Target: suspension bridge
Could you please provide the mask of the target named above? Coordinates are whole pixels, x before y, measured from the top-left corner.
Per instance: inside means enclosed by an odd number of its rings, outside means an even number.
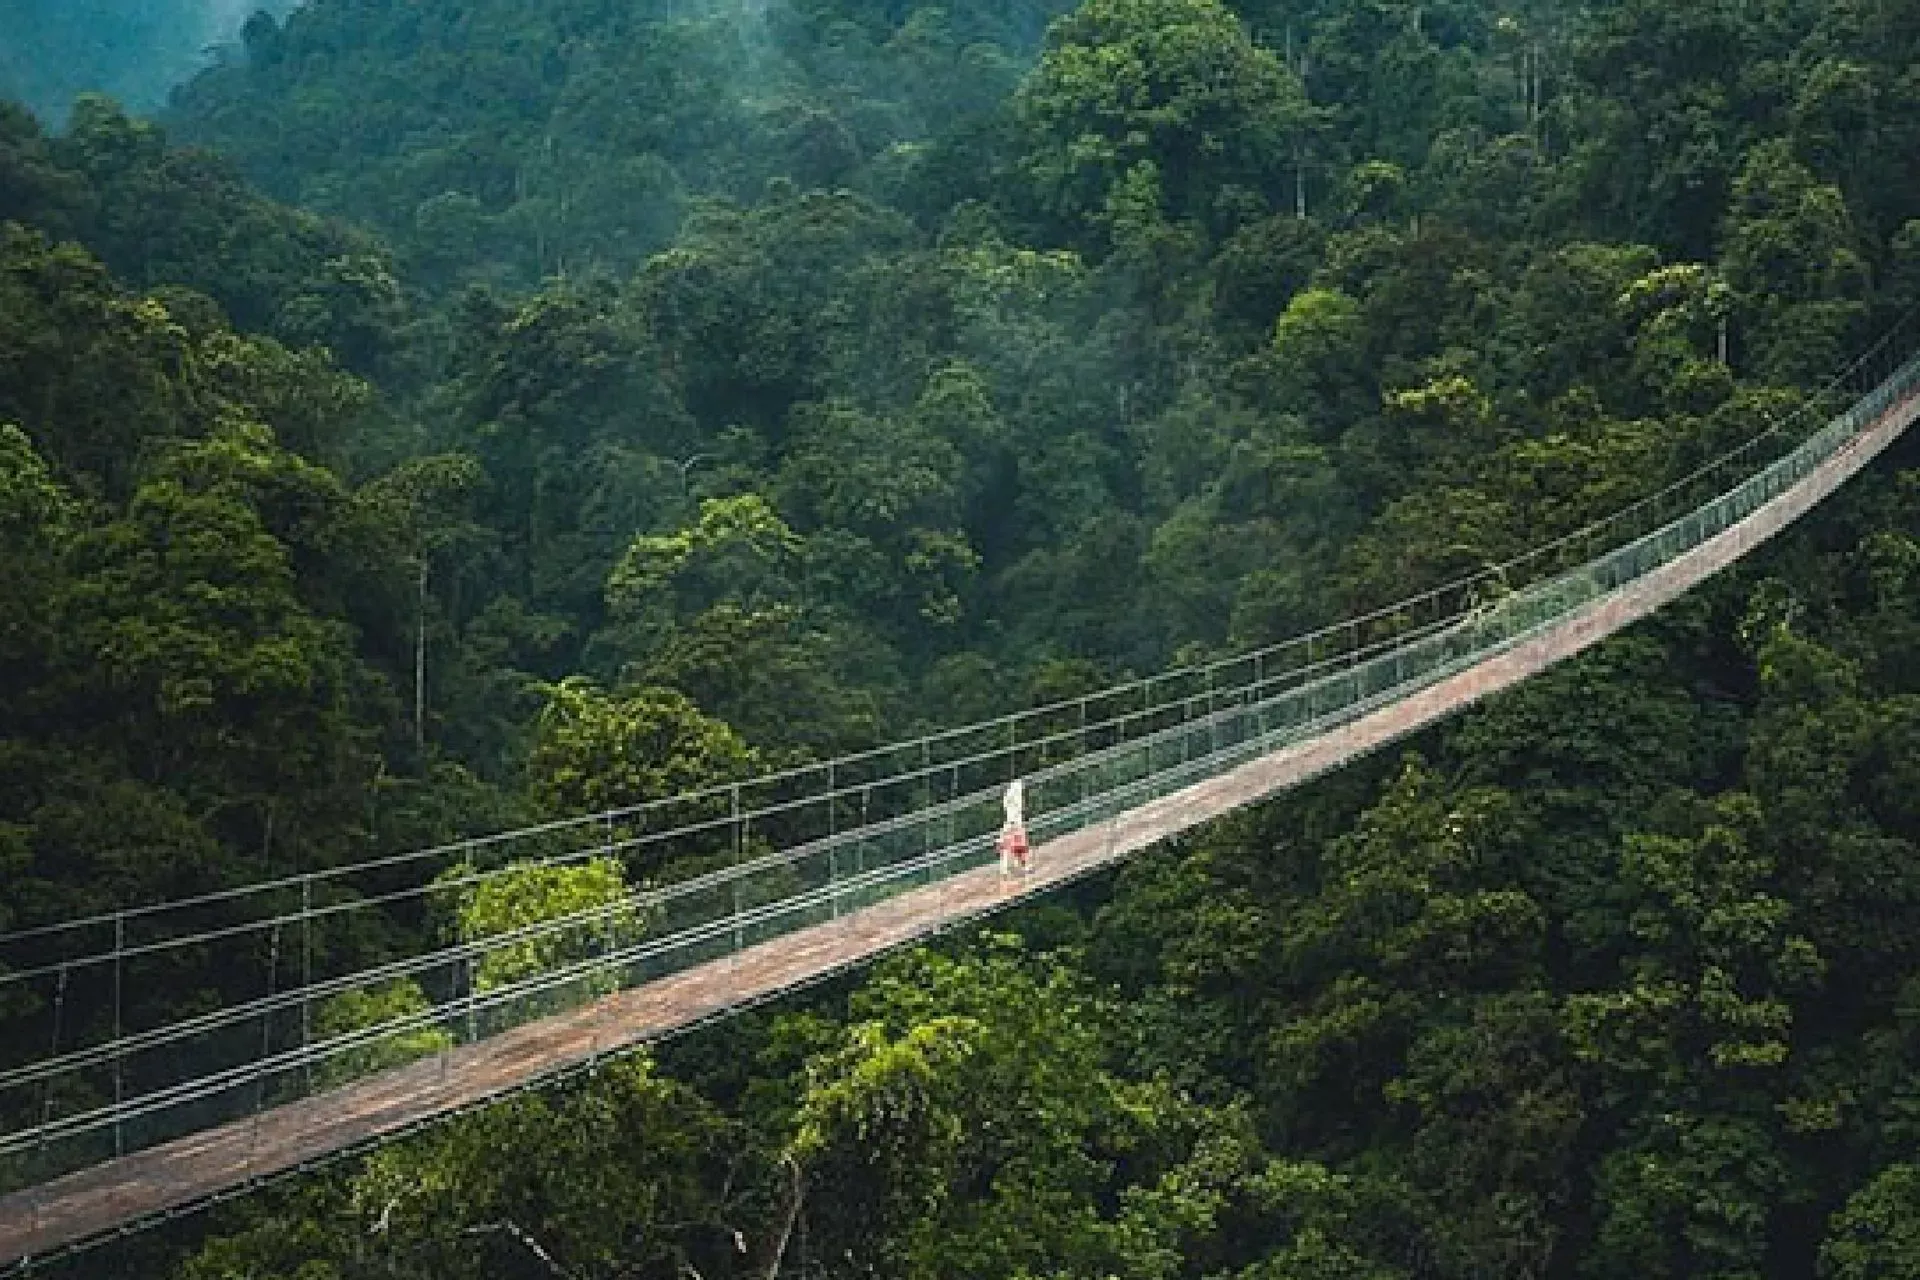
[[[1786,420],[1605,520],[1549,541],[1514,560],[1309,636],[924,738],[639,806],[0,936],[0,1007],[28,1008],[46,1040],[0,1068],[0,1267],[16,1267],[205,1206],[801,987],[1073,879],[1342,765],[1568,658],[1651,613],[1787,527],[1879,455],[1920,412],[1920,357],[1906,360],[1901,326]],[[369,964],[336,960],[388,921],[422,926],[529,866],[564,867],[602,859],[661,871],[658,878],[579,911]],[[217,1008],[142,1023],[131,995],[211,971],[231,989]],[[1002,789],[1024,779],[1033,871],[1009,880],[995,866]]]

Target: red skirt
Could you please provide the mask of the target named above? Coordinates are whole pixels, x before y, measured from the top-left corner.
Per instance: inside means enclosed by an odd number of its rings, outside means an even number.
[[[1029,848],[1027,835],[1023,825],[1013,824],[1003,828],[998,841],[998,850],[1004,858],[1023,868],[1027,865]]]

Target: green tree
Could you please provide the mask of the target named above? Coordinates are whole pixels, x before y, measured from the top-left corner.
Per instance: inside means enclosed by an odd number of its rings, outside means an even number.
[[[324,1001],[313,1019],[313,1035],[316,1043],[354,1036],[352,1046],[327,1050],[314,1079],[319,1088],[333,1087],[452,1047],[454,1037],[430,1017],[433,1008],[418,984],[408,979],[398,979],[380,986],[350,989]],[[355,1035],[402,1021],[415,1025],[376,1036]]]
[[[1838,367],[1865,314],[1866,265],[1844,196],[1837,187],[1821,183],[1795,159],[1784,139],[1755,146],[1740,171],[1727,215],[1725,262],[1727,277],[1751,325],[1750,346],[1755,367],[1762,375],[1787,383],[1806,383]]]
[[[26,717],[28,692],[41,686],[54,655],[55,634],[50,623],[57,610],[63,575],[63,548],[72,536],[79,513],[76,502],[55,479],[27,436],[16,426],[0,423],[0,601],[6,601],[5,618],[0,623],[0,702],[11,719]]]
[[[450,940],[463,944],[481,944],[479,960],[469,966],[471,992],[479,994],[511,986],[554,970],[584,964],[616,952],[638,940],[645,925],[641,909],[631,902],[628,884],[620,862],[608,856],[567,864],[515,863],[476,880],[472,868],[458,863],[439,878],[447,888],[437,896],[449,917],[444,930]],[[621,987],[623,970],[590,968],[582,979],[557,989],[570,997],[565,1004]],[[546,1009],[562,1002],[537,996],[531,1001],[516,1001],[506,1009],[516,1022],[526,1007]],[[540,929],[542,924],[582,917],[562,928]],[[491,938],[524,933],[528,936],[489,945]]]
[[[1127,183],[1150,171],[1155,177],[1167,217],[1211,222],[1221,193],[1231,185],[1260,191],[1286,169],[1293,142],[1309,128],[1311,112],[1298,82],[1272,53],[1254,43],[1231,11],[1209,0],[1099,0],[1055,24],[1039,64],[1016,96],[1016,108],[1027,142],[1023,165],[1042,207],[1075,238],[1098,243],[1113,232],[1120,210],[1115,201]]]
[[[667,689],[650,688],[619,694],[604,693],[583,677],[572,677],[546,689],[547,705],[542,712],[528,766],[533,796],[550,814],[578,816],[669,798],[751,775],[759,765],[756,755],[729,727],[702,714],[686,697]]]
[[[1894,1165],[1882,1171],[1848,1199],[1845,1209],[1834,1216],[1821,1251],[1821,1275],[1832,1280],[1867,1280],[1868,1276],[1893,1280],[1912,1280],[1920,1271],[1920,1171],[1914,1165]]]
[[[180,1272],[188,1280],[235,1280],[267,1270],[311,1280],[378,1274],[414,1280],[552,1271],[599,1280],[632,1275],[738,1274],[743,1247],[758,1249],[777,1205],[779,1175],[770,1154],[746,1131],[684,1085],[662,1077],[644,1057],[606,1065],[584,1081],[514,1098],[384,1148],[323,1191],[260,1209],[254,1223],[205,1242]]]

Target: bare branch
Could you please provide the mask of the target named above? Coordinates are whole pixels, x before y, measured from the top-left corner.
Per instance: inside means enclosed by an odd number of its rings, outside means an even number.
[[[482,1224],[465,1229],[463,1235],[479,1235],[499,1232],[507,1234],[531,1253],[545,1266],[550,1273],[565,1280],[575,1280],[572,1274],[559,1264],[555,1258],[533,1237],[509,1219],[494,1223]]]
[[[789,1183],[783,1199],[783,1222],[777,1235],[769,1241],[769,1248],[758,1280],[776,1280],[799,1215],[803,1199],[803,1180],[800,1166],[790,1153],[782,1155],[782,1161],[789,1174]]]

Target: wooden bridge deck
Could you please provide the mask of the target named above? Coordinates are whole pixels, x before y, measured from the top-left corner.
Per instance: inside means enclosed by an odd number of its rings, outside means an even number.
[[[1621,590],[1588,605],[1532,639],[1324,734],[1036,848],[1032,875],[1008,884],[993,867],[976,870],[595,1002],[294,1103],[130,1155],[0,1198],[0,1264],[18,1262],[173,1212],[474,1105],[607,1055],[670,1035],[737,1007],[765,999],[1028,896],[1040,893],[1307,780],[1537,674],[1649,614],[1734,561],[1813,507],[1879,454],[1913,420],[1916,401],[1899,404],[1802,481],[1739,523]]]

